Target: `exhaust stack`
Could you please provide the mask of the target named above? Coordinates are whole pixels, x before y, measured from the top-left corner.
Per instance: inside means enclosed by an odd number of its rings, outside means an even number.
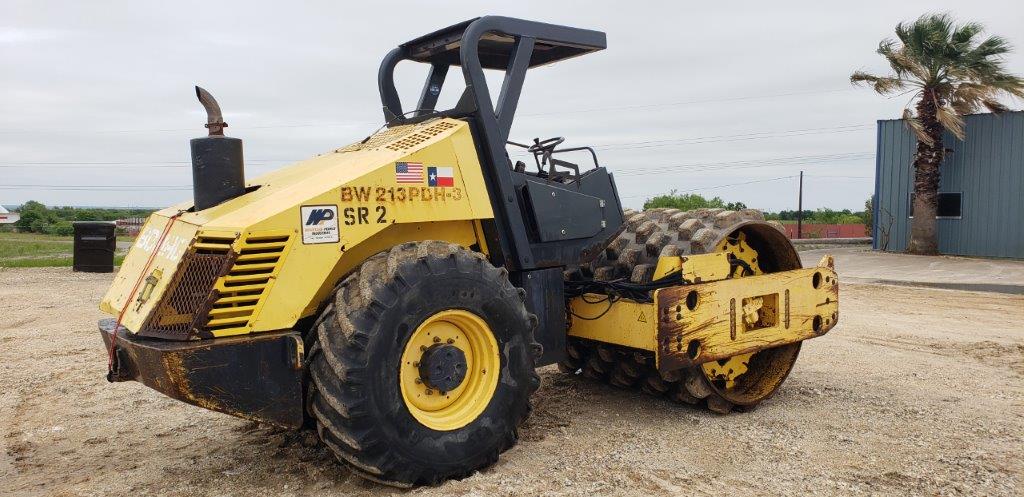
[[[241,139],[224,136],[223,129],[229,125],[224,122],[220,107],[211,94],[201,87],[195,87],[197,97],[207,112],[207,122],[208,136],[190,140],[192,163],[194,202],[194,211],[200,211],[214,206],[245,193],[244,166]]]

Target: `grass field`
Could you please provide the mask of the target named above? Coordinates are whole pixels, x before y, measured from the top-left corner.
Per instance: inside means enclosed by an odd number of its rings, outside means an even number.
[[[71,267],[73,260],[72,254],[73,248],[73,241],[71,237],[65,237],[28,233],[0,233],[0,267]],[[118,248],[115,252],[115,265],[120,265],[126,250]]]

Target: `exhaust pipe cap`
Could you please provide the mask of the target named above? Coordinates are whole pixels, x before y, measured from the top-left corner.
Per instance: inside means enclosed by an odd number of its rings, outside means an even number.
[[[223,128],[228,127],[228,123],[224,122],[221,110],[219,105],[213,96],[206,90],[199,86],[195,86],[196,96],[207,112],[207,123],[205,126],[209,131],[209,136],[224,136]]]

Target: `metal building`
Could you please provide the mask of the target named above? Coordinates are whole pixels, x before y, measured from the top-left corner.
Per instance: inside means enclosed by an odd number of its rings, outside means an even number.
[[[13,213],[8,211],[4,206],[0,205],[0,225],[5,224],[12,224],[16,222],[20,219],[19,213]]]
[[[938,224],[938,246],[941,253],[953,255],[1024,258],[1024,111],[999,114],[978,114],[966,116],[966,138],[962,142],[946,131],[943,141],[948,152],[940,168],[941,176]],[[904,251],[908,244],[911,219],[910,199],[913,189],[913,157],[916,147],[916,139],[902,120],[878,120],[873,238],[875,250]]]

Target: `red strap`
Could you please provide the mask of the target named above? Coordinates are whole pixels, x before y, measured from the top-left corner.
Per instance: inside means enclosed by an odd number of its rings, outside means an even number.
[[[108,351],[108,380],[115,373],[116,353],[116,343],[123,319],[129,307],[132,302],[132,298],[145,278],[168,233],[176,220],[184,212],[182,211],[170,217],[146,263],[126,300],[118,316]]]

